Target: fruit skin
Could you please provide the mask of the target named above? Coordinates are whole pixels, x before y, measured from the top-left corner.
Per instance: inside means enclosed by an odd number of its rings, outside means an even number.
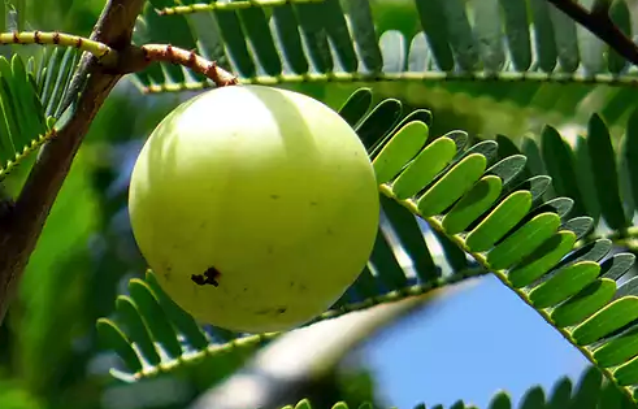
[[[201,94],[178,107],[161,122],[144,145],[132,172],[129,196],[129,210],[133,232],[141,252],[155,273],[162,288],[176,303],[200,321],[235,331],[252,333],[287,330],[311,320],[335,303],[363,270],[373,248],[379,223],[379,196],[375,175],[364,147],[355,132],[338,114],[320,102],[302,94],[270,87],[238,85],[217,89]],[[211,268],[218,270],[217,285],[199,285],[190,278]]]

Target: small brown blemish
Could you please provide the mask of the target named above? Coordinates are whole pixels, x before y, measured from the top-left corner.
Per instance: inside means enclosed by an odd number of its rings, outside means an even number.
[[[310,206],[316,206],[319,204],[315,201],[311,201],[310,204]]]
[[[165,272],[164,271],[163,276],[167,281],[171,281],[171,274],[169,272]]]
[[[295,286],[295,282],[291,281],[289,283],[289,287],[291,288]]]
[[[280,198],[280,195],[275,194],[271,194],[270,197],[274,200],[276,200]]]
[[[331,236],[335,234],[334,233],[332,229],[330,228],[329,227],[326,231],[327,234]]]
[[[201,286],[209,284],[215,286],[213,287],[218,287],[219,285],[218,279],[221,277],[221,273],[214,267],[209,267],[203,274],[197,275],[192,275],[191,278],[192,281]]]
[[[287,311],[287,307],[280,306],[280,307],[271,308],[267,308],[260,310],[255,311],[255,314],[260,315],[265,315],[274,314],[279,315],[283,314]]]
[[[273,254],[274,252],[274,250],[272,246],[267,246],[267,253],[269,254]]]
[[[243,290],[243,292],[247,292],[248,291],[248,287],[244,287]]]

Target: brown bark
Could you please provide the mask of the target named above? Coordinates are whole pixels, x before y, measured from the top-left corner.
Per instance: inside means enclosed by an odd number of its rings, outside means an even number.
[[[14,203],[9,203],[0,217],[0,323],[1,323],[15,294],[17,286],[39,238],[48,215],[71,166],[73,160],[95,116],[112,89],[125,72],[108,71],[97,63],[97,59],[90,55],[84,55],[78,77],[90,76],[78,103],[77,109],[71,119],[58,131],[58,136],[44,146],[19,196]],[[91,38],[126,54],[130,46],[133,29],[138,14],[142,11],[144,0],[109,0],[106,5],[93,31]]]

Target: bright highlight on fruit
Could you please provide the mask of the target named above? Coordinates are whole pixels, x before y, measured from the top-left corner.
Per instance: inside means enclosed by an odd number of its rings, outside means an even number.
[[[199,321],[236,331],[253,333],[287,330],[311,320],[335,303],[363,270],[374,246],[379,220],[379,196],[374,172],[364,147],[353,129],[335,112],[320,102],[302,94],[270,87],[238,85],[215,89],[200,95],[179,106],[160,123],[143,147],[133,170],[129,195],[129,209],[133,231],[140,250],[166,293],[179,305]]]

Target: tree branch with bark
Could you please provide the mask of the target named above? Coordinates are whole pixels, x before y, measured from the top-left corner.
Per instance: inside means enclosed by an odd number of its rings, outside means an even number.
[[[635,65],[638,65],[638,47],[612,20],[609,14],[609,9],[611,4],[611,0],[597,0],[590,11],[574,0],[546,0],[551,4],[574,20],[607,44],[615,51],[627,60]]]

